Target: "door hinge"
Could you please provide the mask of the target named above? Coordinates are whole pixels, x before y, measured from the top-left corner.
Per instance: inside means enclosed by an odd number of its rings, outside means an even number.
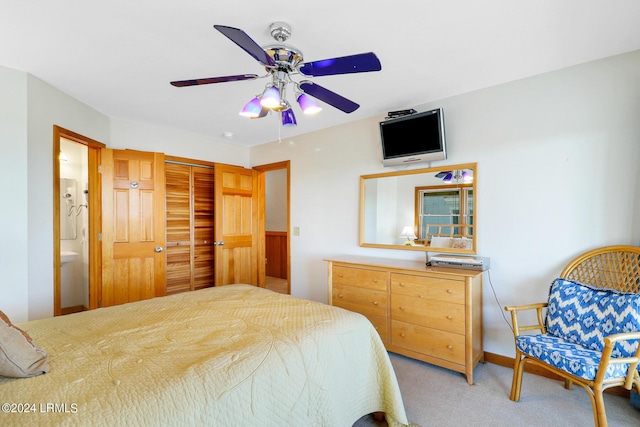
[[[102,165],[98,165],[98,173],[101,174],[102,172]]]
[[[102,300],[101,300],[99,301],[98,302],[98,308],[102,308]]]
[[[98,241],[102,241],[102,233],[98,233],[97,237],[98,239]]]

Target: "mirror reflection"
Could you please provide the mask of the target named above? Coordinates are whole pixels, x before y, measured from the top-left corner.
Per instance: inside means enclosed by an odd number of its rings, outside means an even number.
[[[476,253],[476,234],[474,229],[476,214],[476,203],[475,190],[477,183],[476,171],[478,166],[474,163],[470,163],[433,168],[421,169],[361,176],[360,245],[366,247],[373,247],[456,253]]]

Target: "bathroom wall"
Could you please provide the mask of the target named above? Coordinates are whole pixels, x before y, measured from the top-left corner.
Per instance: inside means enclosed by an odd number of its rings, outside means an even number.
[[[88,296],[88,248],[87,241],[88,215],[87,202],[83,191],[87,188],[88,178],[88,164],[87,147],[61,138],[60,148],[61,152],[60,171],[60,179],[74,180],[76,185],[74,190],[65,189],[61,188],[60,215],[61,221],[61,235],[60,246],[61,253],[70,252],[78,254],[77,258],[73,261],[61,264],[61,309],[80,306],[88,307],[89,303]],[[62,233],[65,225],[70,233]],[[72,196],[65,198],[64,196],[68,191]]]

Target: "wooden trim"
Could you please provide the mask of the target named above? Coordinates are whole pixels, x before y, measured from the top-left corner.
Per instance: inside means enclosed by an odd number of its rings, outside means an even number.
[[[100,142],[84,136],[75,132],[71,131],[56,125],[54,125],[54,137],[62,137],[87,146],[97,148],[106,148],[105,144]],[[57,161],[57,157],[56,159],[53,161]]]
[[[484,352],[484,361],[513,369],[515,362],[514,358],[488,352]],[[525,372],[564,382],[564,378],[538,366],[530,363],[526,363],[524,369]],[[630,395],[630,391],[625,389],[622,387],[614,387],[604,390],[604,392],[623,397],[629,399]]]
[[[213,168],[215,167],[215,162],[206,161],[202,160],[173,156],[165,155],[165,162],[177,163],[194,166],[210,167]]]
[[[265,231],[265,264],[265,275],[287,280],[287,261],[288,257],[287,248],[287,232],[277,231]]]
[[[68,307],[64,308],[61,309],[61,315],[71,314],[88,310],[86,306],[81,305],[77,305],[77,306]]]
[[[60,167],[59,163],[60,151],[60,130],[54,125],[53,134],[53,224],[53,263],[54,281],[53,312],[54,316],[58,316],[62,314],[61,309],[61,288],[60,241],[60,175]]]

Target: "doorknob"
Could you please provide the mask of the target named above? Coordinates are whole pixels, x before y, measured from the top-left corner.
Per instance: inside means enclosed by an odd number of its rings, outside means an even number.
[[[159,246],[158,245],[155,249],[155,252],[159,253],[163,251],[163,247]]]
[[[215,241],[214,240],[213,245],[217,245],[220,246],[224,245],[224,241]]]

